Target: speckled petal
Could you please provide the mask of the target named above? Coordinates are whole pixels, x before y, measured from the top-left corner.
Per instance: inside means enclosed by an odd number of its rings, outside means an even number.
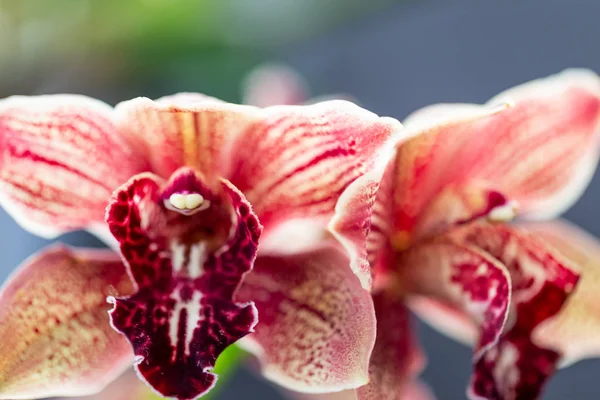
[[[474,358],[478,359],[485,350],[496,344],[505,325],[508,316],[510,297],[510,282],[508,274],[504,266],[496,260],[477,248],[444,238],[435,241],[418,244],[397,255],[394,282],[390,290],[397,290],[413,295],[430,297],[462,310],[479,326],[479,336],[475,348]]]
[[[0,362],[0,399],[24,399],[65,395],[87,395],[97,392],[123,372],[133,359],[133,354],[127,341],[110,327],[106,299],[108,295],[123,295],[131,293],[133,289],[125,268],[117,254],[107,250],[72,249],[60,246],[53,246],[25,261],[0,291]]]
[[[77,95],[47,95],[34,97],[15,96],[0,100],[0,204],[25,228],[33,233],[46,237],[53,237],[69,230],[90,228],[103,223],[104,209],[113,190],[125,182],[133,175],[144,170],[146,164],[144,159],[121,138],[114,120],[113,109],[100,101]]]
[[[381,292],[373,296],[377,319],[377,337],[369,368],[369,383],[356,390],[358,400],[423,400],[431,398],[426,395],[428,391],[419,391],[417,387],[416,378],[423,370],[425,363],[425,358],[411,330],[410,315],[404,304],[404,298],[396,297],[395,293]]]
[[[318,393],[359,387],[367,382],[369,360],[375,339],[375,318],[372,301],[368,292],[362,289],[357,278],[347,266],[349,261],[345,252],[333,247],[322,247],[308,252],[282,256],[258,256],[255,268],[247,277],[239,292],[239,300],[254,300],[260,315],[260,320],[255,333],[244,340],[254,344],[248,348],[254,349],[262,360],[266,377],[287,388],[303,392]]]
[[[226,347],[252,331],[257,322],[257,313],[253,304],[233,302],[233,297],[244,275],[252,268],[257,248],[261,227],[243,195],[227,181],[223,180],[217,192],[203,182],[198,173],[189,168],[181,168],[167,183],[154,175],[144,174],[136,177],[116,191],[107,212],[107,221],[114,236],[119,242],[130,273],[137,285],[137,292],[132,296],[113,299],[115,306],[111,313],[112,325],[130,340],[137,358],[136,368],[142,378],[162,395],[182,399],[194,399],[208,392],[215,385],[217,377],[211,371],[218,356]],[[185,195],[193,194],[202,198],[204,202],[194,210],[182,209],[182,204],[173,199]]]
[[[279,224],[293,218],[323,218],[323,228],[333,213],[337,199],[348,185],[357,178],[370,170],[381,153],[382,148],[400,127],[399,121],[389,118],[382,118],[349,102],[336,100],[305,106],[279,106],[269,107],[261,111],[261,120],[240,135],[236,143],[230,181],[245,194],[265,228],[264,249],[268,244],[268,233]]]
[[[520,214],[532,218],[547,218],[557,215],[574,203],[591,178],[598,159],[600,108],[600,79],[591,71],[572,70],[514,88],[490,101],[489,106],[464,105],[436,105],[421,110],[406,120],[405,129],[414,137],[400,145],[393,167],[395,174],[393,189],[395,215],[394,220],[395,230],[403,243],[412,238],[423,219],[428,219],[427,225],[434,227],[447,225],[446,217],[454,218],[453,213],[427,212],[433,203],[441,201],[438,196],[447,196],[447,190],[462,193],[472,192],[474,186],[497,192],[516,203]],[[515,105],[507,108],[497,105],[507,99],[513,100]],[[484,204],[473,209],[476,216],[489,207]],[[475,200],[467,200],[466,210],[470,208]],[[461,216],[462,220],[470,220],[469,216]],[[475,191],[477,197],[486,198]]]
[[[566,221],[554,221],[542,223],[522,223],[520,227],[548,243],[582,270],[579,282],[561,310],[555,317],[541,323],[533,332],[533,341],[541,346],[553,349],[561,354],[561,365],[569,364],[584,358],[600,356],[600,313],[598,312],[600,279],[600,246],[598,239]]]
[[[542,347],[532,341],[532,333],[539,324],[555,316],[561,309],[564,303],[575,287],[579,276],[569,261],[533,235],[529,235],[503,224],[474,224],[454,232],[465,242],[477,246],[503,263],[509,271],[512,283],[511,310],[506,328],[497,344],[488,350],[476,363],[469,393],[471,398],[476,399],[509,400],[537,398],[549,376],[553,373],[559,360],[559,354],[551,349]]]

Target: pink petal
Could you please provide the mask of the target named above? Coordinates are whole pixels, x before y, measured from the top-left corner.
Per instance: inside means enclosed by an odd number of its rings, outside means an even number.
[[[369,369],[369,383],[356,391],[358,400],[407,400],[411,399],[418,400],[431,399],[427,391],[419,390],[415,379],[423,370],[425,363],[425,358],[411,331],[409,313],[403,303],[403,299],[395,293],[387,293],[383,292],[373,296],[377,318],[377,337]]]
[[[423,321],[445,335],[467,346],[473,346],[477,341],[479,334],[477,325],[469,315],[465,314],[462,310],[447,304],[440,300],[426,297],[414,297],[407,301],[408,308],[412,311]]]
[[[328,229],[343,246],[351,257],[350,266],[361,282],[364,289],[371,290],[373,274],[368,251],[373,248],[379,249],[381,245],[376,239],[383,236],[378,236],[378,232],[371,232],[372,221],[376,218],[373,207],[380,183],[376,173],[369,173],[358,178],[342,193],[335,207],[335,213],[328,225]]]
[[[268,233],[278,224],[293,218],[322,218],[326,220],[332,215],[337,199],[350,183],[371,169],[382,150],[383,146],[401,126],[395,119],[382,118],[351,103],[343,101],[329,101],[309,106],[282,106],[265,108],[261,114],[262,119],[238,137],[236,142],[231,180],[248,198]],[[263,240],[263,248],[268,245]]]
[[[359,387],[367,382],[369,360],[375,339],[375,318],[372,301],[368,292],[362,289],[357,278],[347,267],[349,260],[345,253],[333,247],[321,247],[308,252],[282,256],[258,256],[254,270],[245,279],[238,296],[240,300],[254,300],[261,317],[255,333],[248,338],[254,346],[250,346],[262,360],[266,377],[287,388],[303,392],[318,393]]]
[[[470,316],[479,327],[480,333],[475,349],[475,359],[478,359],[485,350],[495,345],[501,334],[508,316],[510,296],[510,283],[508,274],[504,266],[485,253],[472,246],[465,245],[445,239],[430,242],[424,242],[398,254],[394,278],[398,283],[390,282],[391,290],[400,290],[413,295],[430,297],[459,309]]]
[[[117,379],[112,382],[103,390],[95,395],[78,398],[80,400],[153,400],[158,398],[152,395],[152,393],[148,387],[138,379],[135,372],[131,369],[123,374]],[[63,397],[59,400],[73,400],[73,397]]]
[[[257,321],[256,309],[252,303],[237,303],[232,300],[243,277],[253,266],[261,227],[243,195],[227,181],[221,180],[219,188],[213,189],[206,185],[195,171],[189,168],[183,168],[175,173],[168,183],[151,174],[140,174],[116,191],[107,212],[107,221],[112,233],[120,243],[122,252],[138,290],[133,296],[113,299],[115,306],[111,313],[112,325],[130,340],[137,358],[136,370],[160,395],[184,399],[194,399],[208,392],[215,385],[217,377],[211,372],[217,357],[226,347],[252,331]],[[167,208],[173,193],[199,193],[208,207],[192,214]]]
[[[430,229],[454,223],[455,213],[461,214],[459,220],[471,220],[468,209],[475,218],[488,209],[493,210],[496,203],[483,201],[486,191],[491,191],[516,202],[522,215],[534,218],[551,217],[560,213],[573,204],[589,181],[598,159],[598,125],[600,110],[600,80],[590,71],[567,71],[555,76],[536,81],[515,88],[499,97],[511,97],[517,104],[507,109],[469,105],[438,105],[419,111],[405,122],[406,130],[415,137],[399,145],[396,161],[391,167],[395,172],[393,195],[396,213],[394,218],[395,230],[401,236],[413,239],[416,230],[421,225],[419,236],[427,235]],[[456,205],[457,197],[474,192],[475,199],[467,198],[465,206]],[[460,194],[450,194],[450,200],[440,200],[439,196],[448,196],[448,191]],[[499,100],[493,99],[490,104],[498,104]],[[436,202],[446,203],[439,207]]]
[[[49,397],[60,395],[85,395],[97,392],[114,379],[130,365],[133,355],[127,341],[111,329],[107,312],[110,307],[106,302],[107,295],[126,294],[131,293],[133,289],[124,267],[117,254],[107,250],[77,250],[55,245],[25,261],[0,291],[0,355],[0,398],[5,399]]]
[[[308,98],[308,93],[307,84],[303,78],[290,67],[280,64],[261,64],[250,72],[245,79],[243,86],[243,103],[260,107],[265,107],[275,105],[292,105],[304,103]]]
[[[120,103],[115,107],[120,119],[120,127],[130,142],[145,150],[149,157],[153,172],[165,178],[170,176],[175,170],[185,165],[196,168],[209,180],[227,175],[232,141],[236,136],[259,118],[257,114],[259,110],[253,107],[230,104],[211,97],[192,93],[181,93],[176,95],[163,97],[155,101],[145,98],[138,98]]]
[[[22,225],[31,232],[47,237],[52,237],[68,230],[90,228],[103,223],[103,212],[112,191],[135,174],[143,170],[146,164],[119,135],[111,107],[99,101],[79,95],[49,95],[34,97],[13,96],[0,101],[0,204]]]
[[[436,397],[428,386],[422,382],[417,380],[410,382],[405,382],[398,388],[398,392],[392,393],[390,395],[396,397],[376,397],[377,400],[383,399],[414,400],[435,400]],[[358,393],[361,389],[355,389],[353,390],[347,390],[339,392],[320,394],[293,393],[286,397],[287,398],[302,400],[360,400]]]
[[[561,310],[556,316],[541,323],[535,330],[532,335],[534,342],[543,347],[553,349],[561,354],[561,365],[569,364],[584,358],[600,356],[600,315],[597,311],[599,302],[598,295],[598,290],[600,283],[600,246],[597,239],[575,226],[564,221],[555,221],[544,223],[531,223],[523,224],[522,228],[547,242],[581,269],[581,277],[574,291],[569,297]]]
[[[522,233],[506,225],[475,224],[462,230],[459,235],[461,240],[479,247],[503,263],[509,270],[512,282],[512,301],[509,322],[499,342],[485,353],[477,362],[474,376],[471,383],[470,394],[472,398],[493,399],[506,399],[537,398],[546,380],[554,371],[560,355],[553,350],[539,346],[532,341],[531,335],[538,325],[557,314],[576,285],[578,277],[567,260],[556,254],[544,243],[534,236]]]

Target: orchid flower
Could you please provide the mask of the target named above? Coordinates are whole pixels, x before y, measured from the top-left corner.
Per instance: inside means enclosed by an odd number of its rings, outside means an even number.
[[[134,362],[138,375],[161,395],[183,399],[194,399],[208,392],[218,379],[211,371],[219,354],[229,345],[260,328],[248,341],[264,362],[265,375],[283,385],[308,392],[324,392],[359,387],[368,381],[368,361],[375,338],[375,318],[371,299],[351,270],[346,252],[326,237],[324,228],[342,191],[353,181],[370,169],[400,124],[392,118],[381,118],[347,101],[329,101],[307,106],[276,106],[262,108],[231,104],[198,94],[181,94],[152,101],[142,97],[112,107],[88,97],[71,95],[7,98],[0,103],[0,204],[28,231],[49,238],[71,230],[87,229],[110,243],[123,257],[111,251],[53,247],[25,261],[0,292],[0,399],[64,395],[82,395],[97,392]],[[108,319],[106,296],[113,305]]]
[[[406,119],[404,133],[391,156],[372,172],[353,182],[339,200],[330,228],[352,254],[352,265],[364,287],[372,292],[378,321],[377,340],[371,360],[369,384],[354,391],[357,399],[403,399],[404,389],[413,387],[423,361],[421,352],[411,336],[406,315],[408,306],[436,328],[474,346],[474,371],[468,391],[470,399],[536,399],[549,376],[563,363],[589,355],[598,355],[597,315],[592,310],[596,297],[593,285],[597,280],[598,246],[587,243],[581,257],[562,253],[560,246],[539,232],[508,224],[515,216],[524,219],[552,219],[573,204],[589,182],[599,158],[600,80],[592,71],[570,70],[555,76],[523,84],[498,95],[485,106],[466,104],[444,104],[424,108]],[[579,236],[559,228],[553,230],[557,242],[577,243]],[[502,102],[511,98],[515,105]]]

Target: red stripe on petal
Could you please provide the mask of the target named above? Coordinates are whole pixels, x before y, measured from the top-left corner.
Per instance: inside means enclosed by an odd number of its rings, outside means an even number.
[[[145,98],[138,98],[118,104],[116,109],[121,121],[120,127],[130,142],[146,150],[149,155],[152,170],[164,178],[168,177],[180,167],[185,165],[196,168],[209,180],[215,180],[220,176],[226,176],[229,170],[231,156],[230,154],[232,143],[236,136],[248,126],[257,120],[258,109],[253,107],[230,104],[205,95],[193,93],[183,93],[172,96],[166,96],[155,101]]]
[[[112,109],[99,101],[77,95],[52,95],[35,97],[11,97],[0,102],[0,203],[24,226],[35,233],[47,236],[53,236],[67,230],[87,228],[92,224],[102,223],[103,210],[113,190],[131,177],[145,168],[145,160],[122,139],[114,122]]]
[[[488,188],[499,192],[508,199],[517,203],[519,213],[528,217],[547,218],[563,212],[577,199],[591,178],[598,160],[600,108],[600,80],[593,72],[571,71],[516,87],[503,95],[513,99],[516,105],[500,111],[496,108],[470,105],[438,105],[425,108],[407,119],[405,127],[414,137],[399,145],[395,161],[390,167],[394,172],[393,194],[395,215],[394,222],[396,231],[411,237],[416,229],[425,230],[423,219],[432,219],[432,213],[428,211],[439,198],[440,194],[448,190],[470,191],[474,187]],[[433,215],[435,222],[447,225],[456,222],[437,210]],[[466,198],[465,209],[470,209],[478,197],[476,193],[474,198]]]
[[[393,119],[379,117],[348,102],[340,101],[329,101],[309,106],[284,106],[265,108],[261,114],[261,119],[241,133],[236,142],[230,180],[244,192],[254,207],[262,223],[269,229],[288,219],[299,218],[319,217],[332,215],[338,197],[353,180],[370,170],[382,147],[401,126]]]
[[[175,173],[170,181],[165,183],[155,176],[147,174],[136,177],[116,192],[107,211],[107,221],[112,233],[119,242],[130,271],[138,287],[137,293],[130,297],[115,299],[111,318],[114,327],[128,337],[140,362],[135,366],[144,379],[162,395],[186,399],[197,398],[210,390],[216,381],[216,376],[211,371],[218,356],[226,347],[252,331],[257,321],[257,313],[253,303],[236,303],[232,299],[244,275],[252,268],[257,249],[261,227],[249,204],[238,190],[227,181],[222,181],[219,191],[214,191],[203,182],[195,171],[185,168]],[[192,214],[174,207],[179,203],[170,203],[173,194],[185,195],[191,193],[200,195],[208,207]]]
[[[121,373],[131,362],[133,355],[127,341],[110,328],[107,312],[110,307],[106,302],[107,295],[127,295],[134,290],[118,255],[107,250],[74,250],[64,247],[52,247],[27,260],[9,280],[0,293],[0,355],[0,398],[7,399],[41,397],[64,395],[84,395],[96,393]]]

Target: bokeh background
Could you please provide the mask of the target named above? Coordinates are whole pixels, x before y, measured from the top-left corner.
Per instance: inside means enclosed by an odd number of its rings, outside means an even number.
[[[140,95],[155,97],[180,91],[199,91],[230,101],[239,101],[242,78],[256,65],[274,61],[289,64],[305,77],[313,96],[344,92],[375,113],[402,118],[419,107],[436,102],[482,102],[505,88],[570,67],[588,67],[600,73],[600,0],[557,0],[501,1],[459,0],[151,0],[0,0],[0,96],[68,92],[86,94],[113,103]],[[470,368],[470,350],[418,323],[421,339],[430,359],[424,377],[440,400],[464,399]],[[598,399],[600,390],[596,380],[600,373],[600,361],[590,359],[559,372],[550,383],[543,399]],[[0,209],[0,281],[4,279],[24,258],[49,243],[24,232]],[[285,398],[276,388],[261,380],[251,359],[246,367],[234,371],[214,399],[276,400]],[[582,199],[565,217],[600,237],[600,177],[598,173]],[[97,240],[84,233],[72,233],[59,239],[74,245],[103,246]]]

